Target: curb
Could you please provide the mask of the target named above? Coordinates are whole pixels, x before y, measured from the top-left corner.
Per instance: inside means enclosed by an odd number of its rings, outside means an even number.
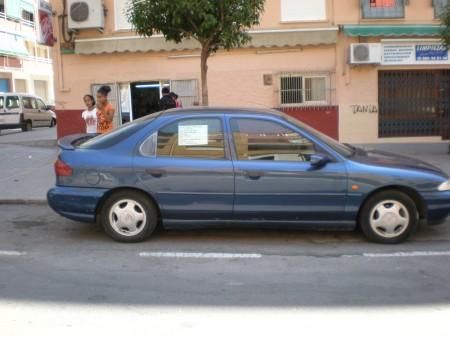
[[[0,199],[0,205],[44,205],[48,205],[48,203],[46,199]]]

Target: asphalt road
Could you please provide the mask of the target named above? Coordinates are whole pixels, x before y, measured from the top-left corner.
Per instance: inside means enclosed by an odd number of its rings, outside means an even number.
[[[121,244],[111,241],[98,226],[73,222],[60,217],[44,206],[5,206],[0,206],[0,336],[92,336],[98,333],[103,335],[194,336],[267,336],[278,335],[350,336],[409,335],[450,336],[450,218],[445,225],[421,228],[411,240],[402,245],[388,246],[368,243],[357,233],[287,231],[271,230],[189,230],[161,231],[148,241],[140,244]]]

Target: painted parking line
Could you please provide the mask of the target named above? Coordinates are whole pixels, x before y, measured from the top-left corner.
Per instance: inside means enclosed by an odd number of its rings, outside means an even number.
[[[193,252],[140,252],[137,256],[144,257],[152,257],[175,258],[189,258],[222,259],[258,259],[262,258],[263,254],[253,253],[242,254],[236,253],[215,253]]]
[[[4,250],[0,250],[0,256],[23,256],[27,254],[27,253],[22,251]]]
[[[413,251],[409,252],[403,252],[381,253],[363,253],[362,256],[372,258],[378,258],[399,257],[423,257],[444,256],[450,256],[450,251]]]
[[[273,254],[267,255],[259,253],[228,253],[206,252],[141,252],[137,254],[139,257],[152,258],[180,258],[203,259],[260,259],[264,257],[273,257]],[[402,257],[406,258],[423,257],[431,257],[450,256],[450,251],[413,251],[409,252],[374,253],[365,252],[357,254],[321,256],[321,258],[354,258],[358,257],[371,258],[393,258]],[[315,255],[306,255],[298,254],[300,255],[290,257],[318,257]]]

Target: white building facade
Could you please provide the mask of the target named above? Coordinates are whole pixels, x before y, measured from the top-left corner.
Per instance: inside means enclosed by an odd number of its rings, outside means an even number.
[[[20,92],[34,94],[42,97],[47,104],[55,105],[53,68],[50,47],[53,41],[43,39],[42,28],[46,23],[51,25],[52,13],[48,2],[41,0],[0,0],[0,92]]]

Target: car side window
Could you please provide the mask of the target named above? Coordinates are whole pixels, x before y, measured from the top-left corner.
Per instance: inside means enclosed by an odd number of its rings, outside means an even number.
[[[7,96],[6,101],[6,108],[10,110],[11,109],[18,109],[20,106],[20,101],[18,96]]]
[[[5,107],[4,104],[4,96],[0,96],[0,109],[3,109]]]
[[[36,99],[35,98],[31,98],[31,105],[33,109],[38,109],[38,104]]]
[[[42,111],[46,111],[47,109],[46,105],[44,103],[41,99],[37,99],[38,110],[39,108]]]
[[[220,119],[216,118],[191,118],[174,122],[164,127],[157,132],[156,147],[156,156],[188,158],[217,159],[222,159],[225,157],[224,138],[222,123]]]
[[[308,139],[296,132],[278,123],[265,120],[232,118],[230,124],[238,160],[286,161],[305,162],[309,162],[312,155],[317,153],[315,144]]]
[[[30,97],[22,97],[23,108],[24,107],[26,109],[33,109],[32,102],[32,98]]]

